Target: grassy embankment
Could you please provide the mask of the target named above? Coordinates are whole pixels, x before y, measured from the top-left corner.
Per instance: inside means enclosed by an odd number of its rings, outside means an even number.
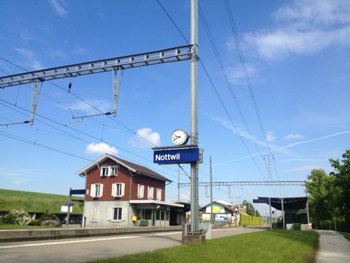
[[[263,262],[271,263],[275,262],[292,263],[315,262],[316,252],[319,245],[318,234],[314,231],[265,230],[264,231],[232,236],[218,239],[207,240],[205,245],[197,245],[179,246],[148,252],[124,256],[122,257],[96,261],[90,261],[96,263],[107,263],[118,262],[122,263],[131,262],[155,263],[160,262],[180,262],[184,263],[189,262],[193,263],[198,262],[242,262],[247,263],[254,262],[265,263]]]
[[[350,233],[346,232],[337,232],[343,235],[345,239],[346,238],[349,242],[350,240]]]
[[[31,192],[21,191],[12,190],[0,189],[0,210],[4,211],[8,211],[14,209],[18,209],[22,208],[28,212],[46,212],[47,209],[51,213],[60,213],[61,209],[61,206],[65,205],[68,201],[68,195],[64,195],[50,194]],[[83,205],[77,202],[72,202],[74,203],[73,210],[73,214],[81,214]],[[73,199],[83,199],[82,196],[75,197],[74,195]]]

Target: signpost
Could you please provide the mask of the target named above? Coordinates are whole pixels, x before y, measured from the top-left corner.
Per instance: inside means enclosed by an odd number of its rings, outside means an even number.
[[[200,161],[200,149],[198,148],[186,148],[182,149],[166,150],[154,151],[154,154],[153,159],[154,163],[163,164],[168,164],[187,163],[196,162]]]

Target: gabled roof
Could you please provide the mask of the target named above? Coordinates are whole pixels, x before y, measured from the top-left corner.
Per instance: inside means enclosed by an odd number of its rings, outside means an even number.
[[[233,212],[236,210],[230,205],[229,206],[227,202],[224,202],[224,204],[221,200],[219,201],[213,201],[212,204],[214,204],[215,203],[220,205],[224,207],[225,209],[230,211]],[[199,209],[201,211],[205,211],[206,209],[206,207],[211,205],[211,203],[208,204],[204,206]]]
[[[77,172],[76,173],[81,176],[85,176],[88,172],[97,166],[98,166],[107,160],[110,159],[116,162],[116,164],[122,165],[122,166],[126,168],[133,173],[140,174],[150,177],[158,179],[163,181],[172,182],[172,181],[165,177],[146,167],[130,162],[127,161],[112,155],[106,153],[106,154],[97,159]]]

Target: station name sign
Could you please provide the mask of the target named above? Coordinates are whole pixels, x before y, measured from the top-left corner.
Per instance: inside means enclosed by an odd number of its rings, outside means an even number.
[[[154,157],[153,159],[154,163],[163,164],[185,163],[198,162],[201,158],[200,159],[201,152],[199,148],[189,148],[185,149],[164,150],[160,150],[154,151]]]

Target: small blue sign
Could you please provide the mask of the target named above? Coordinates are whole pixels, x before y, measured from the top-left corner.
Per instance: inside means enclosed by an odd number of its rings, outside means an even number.
[[[186,149],[165,150],[158,151],[154,151],[154,163],[163,164],[185,163],[187,163],[195,162],[199,161],[199,148],[188,148]]]
[[[69,207],[75,205],[72,203],[66,203],[65,205]]]

